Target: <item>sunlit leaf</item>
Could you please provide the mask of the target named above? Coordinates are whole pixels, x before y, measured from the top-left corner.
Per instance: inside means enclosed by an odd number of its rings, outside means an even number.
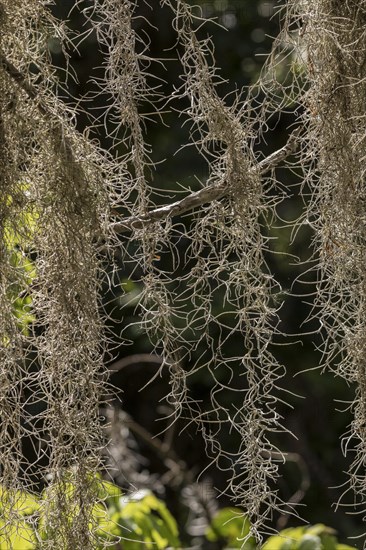
[[[220,510],[215,516],[206,532],[206,537],[211,541],[215,541],[220,538],[227,541],[231,548],[241,548],[248,550],[255,547],[255,539],[251,536],[243,546],[243,538],[249,534],[250,530],[250,523],[248,519],[239,508],[228,507]]]

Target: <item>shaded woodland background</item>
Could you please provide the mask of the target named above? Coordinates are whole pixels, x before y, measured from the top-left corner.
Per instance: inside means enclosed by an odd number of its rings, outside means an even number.
[[[288,371],[282,385],[291,392],[283,397],[293,408],[284,406],[281,412],[285,425],[296,437],[281,436],[279,447],[290,454],[278,489],[286,501],[294,496],[301,504],[300,515],[311,523],[321,522],[336,528],[340,538],[361,533],[356,517],[346,515],[345,509],[333,507],[343,491],[340,484],[346,481],[347,464],[342,454],[340,440],[352,418],[345,402],[352,400],[353,389],[329,373],[312,370],[322,361],[316,348],[319,343],[316,323],[306,321],[311,308],[314,275],[302,278],[307,284],[299,284],[297,277],[306,271],[306,262],[311,254],[311,232],[303,228],[293,236],[285,221],[297,218],[302,209],[297,176],[288,170],[278,169],[278,175],[290,198],[281,203],[279,215],[283,220],[282,226],[271,230],[273,254],[268,255],[268,264],[287,295],[281,313],[283,331],[294,336],[278,341],[272,351]],[[119,267],[119,284],[112,288],[105,288],[105,304],[113,319],[109,327],[118,345],[112,343],[105,359],[111,370],[110,382],[118,389],[113,408],[103,411],[112,424],[111,447],[113,462],[108,464],[116,482],[123,486],[152,487],[159,497],[164,498],[181,527],[186,525],[193,536],[198,524],[200,509],[193,523],[188,508],[197,500],[192,483],[208,463],[201,434],[183,420],[162,433],[169,423],[163,419],[169,413],[160,402],[167,392],[167,379],[156,377],[147,387],[160,365],[158,355],[151,356],[151,345],[134,323],[138,315],[133,298],[141,290],[131,279],[134,264],[124,265],[116,255],[115,260]],[[215,48],[216,61],[223,79],[220,92],[230,102],[234,96],[230,92],[255,83],[279,27],[278,5],[271,1],[253,0],[216,0],[199,2],[204,15],[214,17],[219,25],[206,26],[202,32],[210,32]],[[181,184],[194,190],[199,189],[199,180],[205,180],[206,166],[193,148],[180,149],[190,131],[174,112],[163,112],[164,126],[153,115],[146,128],[147,141],[151,146],[151,156],[156,165],[150,176],[160,203],[169,203]],[[74,0],[59,0],[53,8],[54,15],[67,20],[71,28],[85,28],[85,40],[79,44],[79,55],[73,52],[69,61],[76,78],[68,83],[70,94],[64,101],[80,98],[86,113],[77,121],[82,132],[89,123],[87,112],[95,114],[107,99],[101,95],[95,97],[90,80],[102,76],[103,53],[98,51],[95,36],[88,32],[88,23],[81,10],[93,1],[79,2],[76,9]],[[166,59],[155,74],[156,83],[170,90],[179,86],[180,67],[176,59],[176,38],[172,29],[170,12],[154,4],[152,8],[140,1],[136,13],[136,31],[146,38],[150,57]],[[203,501],[217,498],[218,506],[229,505],[228,499],[218,496],[226,484],[225,464],[220,464],[220,470],[208,466],[196,487]],[[282,146],[286,140],[286,129],[296,120],[298,107],[294,104],[293,111],[269,121],[271,130],[269,143],[258,143],[258,151],[268,153]],[[199,400],[208,401],[212,382],[201,369],[190,381],[192,394]],[[65,62],[56,39],[51,39],[49,46],[56,65]],[[91,137],[108,147],[103,126],[107,122],[103,118]],[[280,528],[297,524],[298,519],[273,517],[273,525]],[[157,261],[169,266],[170,256],[163,251]],[[183,258],[186,244],[182,238],[175,243]],[[149,105],[140,105],[141,112],[149,112]],[[310,333],[301,337],[296,335],[303,331]],[[122,319],[120,304],[125,305]],[[117,218],[125,213],[116,211]],[[181,223],[189,223],[187,216]]]

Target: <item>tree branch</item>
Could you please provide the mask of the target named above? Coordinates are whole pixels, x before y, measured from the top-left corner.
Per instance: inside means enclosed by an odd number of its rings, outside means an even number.
[[[119,234],[126,233],[134,229],[139,229],[149,224],[169,218],[180,215],[202,205],[219,199],[226,195],[231,191],[225,183],[220,185],[212,185],[190,194],[182,199],[173,203],[157,208],[143,215],[137,216],[131,216],[113,224],[114,231]],[[43,115],[50,116],[54,116],[49,110],[46,104],[38,98],[37,90],[17,68],[0,53],[0,66],[23,90],[29,97],[37,102],[38,109]],[[261,176],[276,166],[296,150],[298,146],[297,138],[301,129],[299,127],[293,131],[285,145],[258,163],[259,164],[250,170],[254,173],[256,170]]]
[[[129,366],[135,365],[148,364],[161,365],[163,362],[163,358],[156,355],[145,353],[135,354],[120,359],[112,363],[108,368],[110,375],[114,374]]]
[[[50,116],[51,114],[44,102],[40,100],[39,94],[36,87],[31,84],[24,74],[17,69],[0,51],[0,66],[8,75],[11,79],[15,81],[22,90],[27,94],[30,99],[35,100],[38,108],[41,114],[45,115]]]
[[[157,208],[143,215],[137,216],[130,216],[114,224],[114,230],[120,234],[128,232],[134,229],[139,229],[150,223],[152,223],[176,216],[184,213],[202,205],[220,199],[231,191],[225,183],[221,185],[212,185],[190,194],[182,199],[173,203]],[[297,138],[300,132],[300,128],[296,128],[291,134],[286,144],[281,148],[274,152],[264,159],[251,169],[251,172],[258,171],[261,176],[272,169],[291,154],[296,151],[298,144]]]

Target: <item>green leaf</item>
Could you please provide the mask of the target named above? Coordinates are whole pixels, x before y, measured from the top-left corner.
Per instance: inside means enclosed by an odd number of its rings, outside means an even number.
[[[243,546],[243,540],[250,532],[250,523],[248,518],[243,513],[241,509],[233,507],[228,507],[222,509],[216,514],[206,532],[207,539],[211,541],[216,541],[220,538],[225,539],[231,548],[242,548],[245,550],[250,550],[251,548],[255,548],[256,545],[254,537],[250,537]]]
[[[147,550],[151,549],[162,550],[168,547],[179,548],[178,529],[176,523],[163,502],[156,498],[153,494],[148,491],[139,491],[129,496],[124,496],[119,499],[119,511],[113,515],[113,521],[119,524],[121,529],[120,533],[123,538],[123,547],[127,550],[134,550],[141,547],[141,541]],[[139,546],[135,546],[138,542]]]
[[[32,514],[40,510],[40,504],[37,496],[30,493],[26,491],[20,490],[11,491],[4,488],[5,487],[0,486],[0,511],[3,515],[7,515],[9,512],[11,510],[23,516],[27,516]]]
[[[120,508],[120,500],[123,496],[120,488],[116,485],[111,482],[105,481],[99,478],[96,480],[97,484],[97,493],[99,498],[105,502],[108,507],[110,514],[116,511]]]
[[[304,526],[294,528],[290,528],[283,530],[277,535],[270,537],[265,543],[262,548],[262,550],[297,550],[298,546],[297,547],[298,540],[299,542],[305,533],[306,527]]]
[[[100,503],[99,503],[94,506],[93,511],[93,517],[96,522],[98,526],[96,532],[97,536],[101,539],[105,540],[109,542],[113,542],[117,543],[120,539],[121,529],[118,522],[114,521],[108,509]]]
[[[323,550],[323,548],[321,540],[319,536],[311,534],[305,534],[302,538],[298,544],[297,549],[298,550]]]
[[[334,529],[323,524],[319,523],[308,527],[306,527],[306,533],[309,534],[320,536],[324,534],[335,534],[336,532]]]
[[[335,538],[336,531],[332,528],[320,523],[306,528],[306,535],[314,535],[320,537],[321,543],[321,550],[336,550],[337,539]]]
[[[0,523],[0,550],[34,550],[36,547],[36,537],[33,528],[24,520],[20,520],[10,526],[5,524],[2,520]]]
[[[262,550],[354,550],[354,548],[349,546],[338,543],[336,536],[336,531],[332,528],[320,523],[312,526],[304,526],[286,529],[282,531],[277,535],[270,537],[263,545]]]
[[[322,550],[337,550],[337,540],[335,536],[327,534],[322,534],[321,537],[322,546]]]
[[[14,279],[8,287],[7,294],[13,305],[13,313],[17,320],[17,324],[22,333],[27,336],[29,333],[29,325],[36,319],[32,313],[32,300],[29,294],[29,287],[36,276],[36,271],[35,266],[25,251],[32,248],[38,224],[39,215],[34,206],[29,200],[28,194],[28,185],[20,182],[13,194],[8,196],[6,201],[12,210],[12,219],[5,219],[3,237],[7,249],[9,253],[9,261],[13,269]]]
[[[296,542],[289,538],[278,535],[273,536],[269,537],[260,550],[294,550],[296,547]]]
[[[0,485],[0,513],[1,517],[0,524],[0,546],[1,550],[26,550],[35,548],[36,540],[35,534],[32,527],[26,520],[41,508],[37,496],[22,490],[8,490]]]

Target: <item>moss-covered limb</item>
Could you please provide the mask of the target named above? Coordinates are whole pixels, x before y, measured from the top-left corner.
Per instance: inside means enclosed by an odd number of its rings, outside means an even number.
[[[113,224],[114,231],[119,234],[127,232],[134,229],[140,229],[146,224],[152,223],[183,214],[207,203],[217,200],[230,193],[230,185],[226,182],[219,184],[210,185],[180,200],[162,207],[156,208],[145,214],[130,217]],[[0,64],[7,73],[26,93],[31,99],[36,100],[36,105],[42,115],[45,115],[51,121],[56,122],[55,114],[49,109],[45,103],[40,100],[37,88],[30,83],[26,75],[21,73],[7,58],[0,54]],[[296,131],[291,134],[287,143],[281,148],[271,154],[266,158],[260,161],[256,167],[251,169],[253,171],[257,170],[262,176],[275,167],[293,153],[295,152],[298,146],[297,137],[300,131]]]
[[[135,229],[139,229],[148,224],[178,216],[194,209],[221,198],[230,195],[231,191],[230,185],[226,182],[222,184],[216,184],[210,185],[196,192],[190,194],[180,200],[158,208],[154,209],[148,213],[140,216],[131,216],[112,225],[117,234],[121,234]],[[292,133],[287,143],[281,148],[274,152],[264,159],[259,162],[255,167],[250,169],[251,174],[257,172],[262,175],[273,169],[281,162],[295,152],[298,146],[297,137],[300,132],[297,131]]]

